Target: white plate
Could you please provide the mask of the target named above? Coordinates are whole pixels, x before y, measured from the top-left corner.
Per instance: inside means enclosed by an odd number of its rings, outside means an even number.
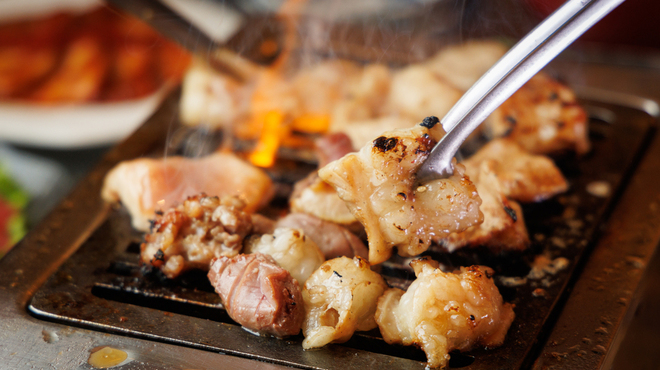
[[[25,103],[0,103],[0,140],[28,146],[58,149],[74,149],[111,144],[121,140],[130,134],[156,110],[166,93],[166,88],[147,97],[136,100],[108,103],[94,103],[79,105],[53,106],[47,106]]]
[[[165,95],[165,89],[144,98],[114,103],[94,103],[75,105],[50,106],[26,103],[0,102],[0,141],[4,141],[28,146],[58,149],[69,149],[91,147],[115,143],[131,133],[155,111]],[[103,4],[100,0],[32,0],[28,2],[21,0],[0,0],[0,22],[42,16],[58,11],[64,11],[76,13],[86,11]]]

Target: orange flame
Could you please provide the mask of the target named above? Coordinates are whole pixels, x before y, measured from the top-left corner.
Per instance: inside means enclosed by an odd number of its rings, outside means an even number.
[[[285,133],[283,129],[287,131],[282,124],[285,116],[279,111],[270,111],[264,115],[263,120],[264,125],[262,131],[262,133],[253,152],[249,155],[248,159],[255,165],[261,167],[269,167],[273,165],[276,155],[277,150]]]

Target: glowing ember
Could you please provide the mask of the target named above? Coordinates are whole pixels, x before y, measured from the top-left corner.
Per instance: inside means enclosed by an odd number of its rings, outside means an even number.
[[[283,135],[283,127],[282,123],[284,117],[282,113],[278,111],[269,111],[264,118],[264,124],[261,136],[258,141],[255,149],[249,156],[250,163],[260,167],[269,167],[273,165],[280,142]]]
[[[292,124],[292,129],[298,131],[313,134],[319,134],[327,132],[329,128],[330,124],[330,116],[323,114],[304,114],[296,118],[295,118]]]

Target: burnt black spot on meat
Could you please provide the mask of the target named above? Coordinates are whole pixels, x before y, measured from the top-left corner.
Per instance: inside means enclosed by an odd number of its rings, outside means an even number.
[[[400,196],[404,201],[407,200],[407,196],[404,192],[400,192],[399,194],[398,192],[398,196]]]
[[[473,315],[471,315],[469,316],[470,320],[474,321],[475,320],[475,316]]]
[[[340,278],[343,278],[343,276],[338,273],[339,272],[333,270],[333,274],[334,274]]]
[[[158,249],[154,256],[154,259],[157,261],[164,261],[164,253],[162,249]]]
[[[493,276],[490,270],[486,269],[485,274],[486,272],[486,277],[489,279],[491,279]]]
[[[149,224],[149,232],[152,233],[154,232],[155,224],[156,224],[156,220],[154,219],[150,219],[148,220]]]
[[[388,138],[384,136],[380,136],[382,137],[379,137],[373,141],[373,146],[382,152],[386,152],[391,150],[395,148],[398,143],[398,139],[396,138]]]
[[[161,216],[164,214],[162,210],[156,210],[155,213],[156,215]]]
[[[517,123],[517,121],[515,117],[508,115],[505,118],[505,119],[511,126],[515,126]]]
[[[557,122],[557,127],[561,129],[565,127],[566,125],[566,123],[562,121],[558,121],[560,122]]]
[[[506,205],[503,206],[505,207],[503,207],[505,211],[509,216],[515,223],[517,220],[517,214],[515,210],[510,207]]]
[[[550,101],[554,101],[554,100],[558,99],[559,96],[558,95],[556,92],[551,92],[551,93],[548,98]]]
[[[430,116],[425,118],[424,118],[422,122],[420,125],[429,129],[433,128],[434,126],[440,122],[437,116]]]

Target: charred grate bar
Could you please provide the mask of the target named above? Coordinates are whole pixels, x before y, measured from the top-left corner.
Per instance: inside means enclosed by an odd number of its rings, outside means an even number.
[[[425,354],[416,348],[386,345],[377,330],[356,334],[350,341],[304,352],[301,345],[302,336],[281,340],[254,336],[243,330],[229,318],[203,273],[189,273],[175,281],[163,281],[154,276],[143,276],[137,263],[141,236],[131,229],[129,217],[123,210],[111,211],[107,219],[34,295],[28,308],[35,317],[108,332],[160,341],[300,368],[313,369],[329,368],[362,369],[368,366],[379,368],[421,369],[425,367]],[[642,111],[624,106],[587,101],[587,109],[598,114],[591,119],[592,152],[583,158],[563,157],[556,160],[571,185],[569,192],[546,202],[526,205],[523,210],[533,246],[523,254],[494,254],[478,249],[465,249],[450,255],[434,250],[427,252],[449,269],[460,265],[485,264],[496,269],[498,285],[505,300],[515,304],[516,317],[502,346],[492,350],[476,350],[462,354],[452,354],[451,368],[487,369],[496,368],[528,368],[537,357],[571,287],[578,277],[591,248],[635,165],[654,131],[654,119]],[[390,285],[405,288],[414,277],[405,259],[396,257],[382,266],[381,271]],[[568,268],[535,280],[527,276],[534,257],[545,253],[550,258],[566,258]],[[611,192],[594,194],[592,187],[600,183],[610,184]],[[162,154],[162,149],[149,147],[146,151]]]

